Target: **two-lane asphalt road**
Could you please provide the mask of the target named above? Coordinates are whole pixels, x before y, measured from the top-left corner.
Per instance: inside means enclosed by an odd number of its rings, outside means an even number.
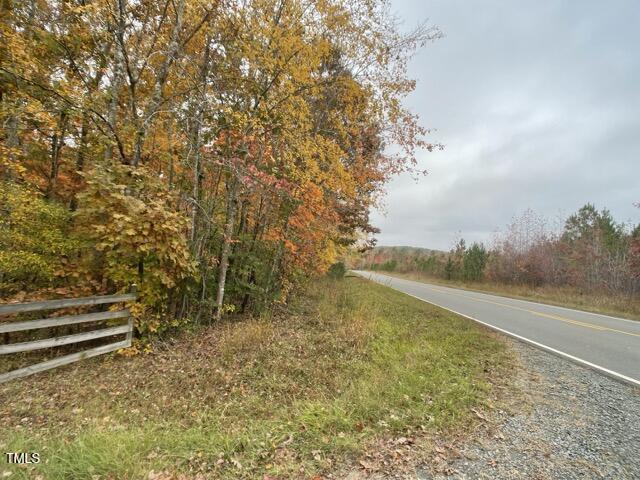
[[[543,304],[401,279],[373,272],[355,271],[359,275],[469,318],[497,330],[630,383],[640,386],[640,322]]]

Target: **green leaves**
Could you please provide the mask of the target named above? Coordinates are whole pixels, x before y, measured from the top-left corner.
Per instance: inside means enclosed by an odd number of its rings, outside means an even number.
[[[26,185],[3,181],[0,186],[0,265],[2,284],[0,290],[8,293],[27,287],[31,288],[51,286],[51,281],[57,276],[66,277],[69,273],[63,266],[65,258],[75,253],[84,246],[83,240],[71,230],[71,215],[61,206],[47,201],[34,189]]]

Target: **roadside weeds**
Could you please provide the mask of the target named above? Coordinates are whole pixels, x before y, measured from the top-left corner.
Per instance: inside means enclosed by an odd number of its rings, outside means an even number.
[[[419,458],[427,458],[438,445],[435,439],[454,431],[462,435],[480,421],[484,407],[492,405],[493,380],[506,374],[512,359],[500,338],[469,321],[386,288],[354,277],[338,281],[324,280],[314,286],[307,297],[266,317],[232,320],[173,339],[153,354],[128,359],[115,357],[86,362],[28,379],[0,386],[0,445],[8,451],[40,451],[45,462],[29,469],[13,468],[12,478],[120,478],[305,478],[342,478],[338,472],[381,472],[414,466]]]

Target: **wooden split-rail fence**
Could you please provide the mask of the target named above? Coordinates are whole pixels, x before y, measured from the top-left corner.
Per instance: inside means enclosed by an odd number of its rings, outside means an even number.
[[[56,358],[0,374],[0,383],[37,373],[85,359],[115,351],[122,348],[130,347],[133,333],[133,323],[129,310],[124,308],[119,310],[80,314],[4,323],[0,323],[0,334],[94,322],[108,321],[121,319],[127,323],[80,333],[24,342],[10,343],[0,345],[0,355],[27,352],[66,345],[119,335],[126,335],[123,339],[114,342]],[[8,304],[0,304],[0,316],[59,309],[112,304],[135,301],[137,297],[135,286],[132,286],[130,292],[125,294],[109,295]]]

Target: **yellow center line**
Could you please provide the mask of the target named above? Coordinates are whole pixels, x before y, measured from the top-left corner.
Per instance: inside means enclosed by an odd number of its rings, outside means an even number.
[[[557,315],[549,314],[511,305],[466,295],[436,288],[429,285],[424,285],[428,288],[434,291],[447,294],[456,295],[464,298],[486,303],[488,303],[529,313],[535,315],[583,327],[601,331],[608,331],[636,337],[640,337],[639,333],[628,332],[611,328],[580,321]]]

